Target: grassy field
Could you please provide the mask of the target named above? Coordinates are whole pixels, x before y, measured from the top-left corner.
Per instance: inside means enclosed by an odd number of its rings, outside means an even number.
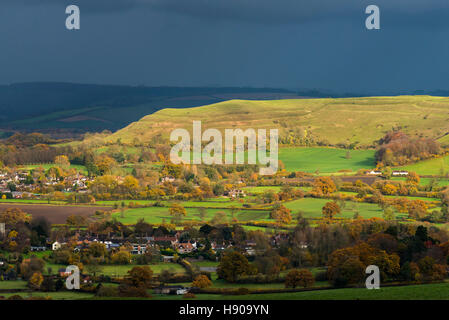
[[[300,171],[313,173],[317,171],[321,173],[334,173],[340,170],[347,170],[356,171],[360,169],[368,169],[375,166],[374,156],[375,152],[374,150],[349,150],[334,148],[320,148],[283,148],[279,150],[279,158],[284,164],[287,171]],[[347,159],[347,154],[349,151],[349,156]]]
[[[10,298],[9,297],[14,295],[18,295],[24,298],[24,299],[32,297],[43,297],[41,298],[49,297],[53,300],[80,300],[93,299],[95,294],[72,291],[61,291],[59,292],[36,292],[30,293],[26,292],[26,293],[22,292],[18,293],[0,293],[0,295],[6,298]]]
[[[0,289],[6,290],[15,289],[26,289],[27,287],[27,282],[25,281],[19,280],[16,280],[12,281],[0,281]]]
[[[378,290],[368,290],[364,288],[353,288],[322,290],[303,292],[277,293],[241,295],[237,296],[233,295],[225,295],[197,294],[195,300],[449,300],[449,283],[441,283],[439,284],[426,284],[395,287],[382,287]],[[40,292],[0,293],[0,295],[7,298],[16,294],[26,298],[31,297],[51,297],[55,300],[67,300],[90,299],[94,298],[94,294],[75,292],[77,291],[63,291],[59,292]],[[229,284],[219,280],[214,280],[214,288],[237,288],[244,287],[250,289],[281,289],[285,287],[282,283],[266,284]],[[0,289],[26,289],[26,281],[0,281]],[[150,299],[159,300],[179,300],[184,298],[181,296],[163,295],[155,295]],[[317,282],[316,287],[329,285],[325,282]],[[190,285],[190,283],[181,283],[184,285]]]
[[[334,289],[328,290],[321,290],[304,292],[265,294],[254,294],[238,296],[202,294],[198,294],[196,299],[201,300],[449,300],[449,294],[448,296],[449,286],[448,282],[440,284],[430,284],[395,287],[386,287],[376,290],[369,290],[365,288]],[[182,297],[176,296],[165,296],[157,295],[152,298],[165,300],[178,299],[182,299]]]
[[[47,170],[52,167],[55,167],[55,164],[28,164],[30,165],[25,165],[19,168],[19,169],[30,170],[35,169],[41,167]],[[70,168],[75,169],[80,172],[84,174],[87,174],[87,170],[85,166],[81,165],[70,164]]]
[[[305,198],[303,199],[296,200],[283,204],[288,208],[292,210],[292,214],[293,216],[300,211],[305,218],[318,218],[322,217],[322,208],[325,204],[332,200],[325,199]],[[352,218],[357,211],[361,217],[366,218],[378,217],[382,217],[383,211],[379,206],[375,204],[350,202],[348,201],[342,211],[337,217]]]
[[[422,161],[412,164],[405,166],[399,167],[396,169],[411,171],[415,172],[420,175],[443,175],[449,172],[449,156],[432,159]]]
[[[246,187],[242,188],[246,193],[251,194],[261,194],[265,192],[266,191],[272,191],[276,192],[276,193],[281,191],[281,186],[255,186],[253,187]],[[295,189],[299,189],[305,191],[309,191],[313,188],[309,187],[303,187],[299,188],[295,188]]]
[[[436,201],[440,201],[440,199],[438,198],[425,197],[407,196],[388,195],[383,195],[383,197],[392,199],[393,198],[401,198],[409,200],[415,200],[432,201],[430,202]],[[342,196],[355,196],[359,193],[354,192],[342,191],[337,193],[341,195]]]
[[[112,276],[123,276],[127,275],[128,270],[132,269],[136,265],[119,265],[113,266],[109,265],[107,266],[103,266],[103,271],[102,269],[101,274]],[[158,274],[165,270],[169,270],[175,273],[185,273],[185,269],[181,265],[174,263],[161,263],[157,264],[153,264],[149,265],[154,274]]]
[[[148,223],[159,224],[163,222],[170,222],[173,217],[169,213],[169,207],[148,207],[144,208],[136,208],[125,210],[123,218],[120,212],[113,213],[112,216],[116,218],[124,224],[133,224],[142,218]],[[244,210],[240,210],[236,212],[235,216],[239,221],[258,220],[269,220],[269,211]],[[206,209],[206,213],[205,220],[208,221],[214,218],[215,215],[220,212],[225,212],[228,220],[232,218],[231,209]],[[201,221],[199,214],[199,210],[196,208],[186,208],[187,214],[183,219],[183,221]]]
[[[384,287],[378,290],[368,290],[364,288],[356,288],[321,290],[303,292],[275,293],[264,294],[234,295],[225,295],[197,294],[195,300],[449,300],[449,295],[447,294],[449,287],[449,283],[442,283],[440,284],[428,284],[394,287]],[[2,293],[1,295],[7,298],[13,295],[17,294],[25,298],[32,296],[35,297],[51,297],[55,300],[67,300],[90,299],[94,298],[93,294],[70,291],[61,291],[63,292],[35,293]],[[183,300],[182,295],[178,296],[170,295],[153,295],[151,300]],[[281,284],[274,284],[265,286],[265,288],[279,289]]]
[[[432,180],[434,180],[437,182],[437,186],[443,187],[444,186],[448,186],[449,184],[449,179],[445,178],[420,178],[420,182],[419,184],[423,186],[429,185]],[[394,181],[406,181],[406,178],[404,177],[394,177],[390,179]]]
[[[101,272],[98,273],[113,277],[122,277],[126,275],[128,271],[134,267],[140,265],[102,265],[101,268]],[[185,273],[185,269],[181,265],[174,263],[159,263],[155,264],[147,265],[150,267],[154,274],[158,274],[165,270],[169,270],[175,273]],[[52,267],[52,273],[56,272],[62,268],[68,267],[65,265],[46,263],[45,270],[45,274],[48,267]],[[86,265],[84,272],[89,273]]]
[[[205,201],[183,201],[181,204],[185,207],[191,207],[196,208],[200,207],[211,208],[233,208],[231,207],[241,208],[244,204],[237,201],[232,201],[227,198],[217,198],[215,199],[208,199]],[[96,201],[96,205],[114,206],[116,203],[119,207],[123,201],[127,207],[131,202],[135,205],[148,206],[152,205],[157,201],[149,200],[119,200],[115,201]],[[164,206],[169,207],[172,202],[166,201],[160,201]]]
[[[22,204],[44,204],[49,205],[47,204],[56,205],[63,205],[67,204],[67,202],[61,201],[50,201],[42,199],[0,199],[0,203],[13,203]]]

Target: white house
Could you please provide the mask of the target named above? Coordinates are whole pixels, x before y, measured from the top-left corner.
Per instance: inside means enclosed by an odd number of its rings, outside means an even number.
[[[62,244],[56,241],[56,243],[55,241],[52,245],[52,251],[58,250],[61,249],[62,245]]]
[[[392,174],[392,176],[408,176],[409,174],[409,172],[407,171],[393,171]]]

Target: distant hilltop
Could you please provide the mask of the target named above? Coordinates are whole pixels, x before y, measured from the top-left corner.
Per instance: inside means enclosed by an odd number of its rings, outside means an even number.
[[[324,99],[290,99],[263,101],[233,100],[199,107],[179,109],[172,108],[160,110],[137,121],[107,137],[105,143],[130,143],[150,141],[158,136],[167,139],[173,128],[183,128],[190,130],[193,120],[202,121],[204,129],[209,128],[223,129],[228,128],[250,128],[279,129],[280,143],[286,145],[307,145],[308,142],[315,145],[339,145],[343,147],[374,147],[385,134],[392,130],[400,130],[411,136],[436,139],[444,144],[449,141],[449,98],[426,96],[398,96],[393,97],[332,98]]]

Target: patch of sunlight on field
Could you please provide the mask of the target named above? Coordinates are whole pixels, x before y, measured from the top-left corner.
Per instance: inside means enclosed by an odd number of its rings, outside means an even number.
[[[375,150],[350,150],[334,148],[327,148],[314,147],[310,148],[281,148],[279,151],[279,158],[284,164],[287,171],[297,171],[310,172],[312,173],[317,171],[321,173],[334,173],[340,170],[350,170],[354,172],[360,169],[369,169],[375,166],[375,162],[374,158]]]

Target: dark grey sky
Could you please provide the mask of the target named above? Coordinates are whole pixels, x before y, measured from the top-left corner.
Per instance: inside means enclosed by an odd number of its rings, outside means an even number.
[[[336,91],[369,92],[426,89],[449,89],[449,1],[443,0],[165,0],[1,0],[0,5],[0,84],[30,81],[59,81],[106,84],[201,86],[259,86],[298,88],[318,88]],[[65,7],[69,4],[78,4],[81,10],[81,31],[69,31],[65,29]],[[381,31],[369,31],[365,29],[365,7],[370,4],[377,4],[381,10]]]

